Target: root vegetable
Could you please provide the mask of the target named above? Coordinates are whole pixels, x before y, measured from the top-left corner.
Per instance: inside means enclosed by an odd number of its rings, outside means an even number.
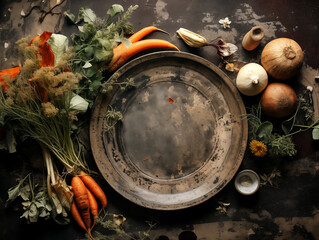
[[[88,190],[88,199],[89,201],[91,214],[93,218],[93,222],[92,229],[93,227],[94,226],[96,222],[96,218],[98,215],[99,214],[97,201],[96,200],[93,194],[92,194],[90,190]]]
[[[84,223],[87,229],[91,229],[91,225],[90,206],[89,204],[87,188],[86,187],[82,181],[80,177],[75,176],[72,178],[71,185],[73,190],[74,196],[74,200],[78,208]]]
[[[127,48],[124,44],[125,43],[122,43],[113,49],[113,57],[108,67],[109,71],[113,71],[125,63],[128,59],[132,57],[141,51],[153,48],[172,48],[178,50],[176,46],[172,44],[167,41],[158,39],[152,39],[140,40],[144,37],[150,33],[154,31],[160,31],[164,32],[164,31],[153,26],[149,26],[144,28],[132,35],[129,39],[132,43],[130,47]]]
[[[271,117],[278,118],[283,118],[288,116],[292,114],[296,110],[297,104],[297,97],[295,92],[293,88],[287,84],[283,83],[270,83],[262,94],[261,105],[263,112],[267,115]]]
[[[275,79],[284,80],[288,79],[296,75],[299,71],[303,63],[303,59],[304,57],[303,52],[301,48],[298,43],[291,39],[287,38],[280,38],[273,40],[266,45],[262,52],[261,57],[261,63],[269,75]]]
[[[92,177],[87,174],[83,171],[80,172],[80,177],[82,181],[83,181],[85,185],[93,194],[93,195],[97,197],[101,203],[103,208],[107,206],[107,200],[106,196],[104,192],[101,188]]]
[[[116,52],[115,48],[114,50],[114,55],[111,62],[109,66],[109,71],[113,71],[122,65],[129,59],[138,53],[143,51],[145,50],[159,48],[169,48],[174,49],[179,51],[179,50],[176,46],[165,40],[157,39],[148,39],[139,41],[136,42],[131,44],[131,46],[127,48],[121,48],[119,52]]]

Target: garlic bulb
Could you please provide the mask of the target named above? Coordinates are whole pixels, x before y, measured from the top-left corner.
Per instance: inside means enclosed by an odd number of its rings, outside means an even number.
[[[185,43],[191,47],[202,47],[208,44],[207,40],[202,36],[186,29],[185,28],[181,28],[176,31],[179,37],[181,37],[184,41]]]
[[[266,87],[268,83],[268,76],[266,70],[260,65],[256,63],[249,63],[242,67],[239,71],[236,80],[236,85],[239,91],[243,94],[247,96],[254,96],[258,94],[263,91]]]

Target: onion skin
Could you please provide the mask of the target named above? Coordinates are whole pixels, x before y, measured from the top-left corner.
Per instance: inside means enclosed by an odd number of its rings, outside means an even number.
[[[302,50],[298,43],[291,39],[287,38],[279,38],[269,42],[264,48],[261,55],[261,64],[265,69],[270,76],[276,79],[281,80],[285,80],[291,78],[297,74],[300,70],[303,63],[304,55]]]
[[[261,98],[261,106],[264,113],[268,116],[275,118],[283,118],[288,116],[292,114],[296,110],[297,104],[297,97],[296,93],[292,87],[287,84],[283,83],[270,83],[264,91]]]

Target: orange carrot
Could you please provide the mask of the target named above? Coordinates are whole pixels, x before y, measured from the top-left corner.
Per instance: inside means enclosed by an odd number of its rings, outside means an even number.
[[[80,171],[80,176],[81,180],[85,183],[86,187],[94,194],[94,196],[98,198],[101,203],[101,204],[103,208],[107,206],[107,200],[106,196],[104,192],[101,188],[91,176],[87,175],[84,171]]]
[[[112,60],[110,64],[109,65],[109,71],[113,71],[120,66],[125,63],[128,59],[132,57],[138,53],[145,50],[155,48],[171,48],[175,49],[179,51],[179,50],[176,46],[165,40],[157,39],[148,39],[144,40],[138,41],[134,43],[128,48],[124,49],[116,56],[114,55]],[[117,59],[114,58],[117,57]]]
[[[166,32],[154,26],[150,26],[142,29],[135,33],[127,39],[132,43],[134,43],[140,40],[150,33],[154,31],[159,31]],[[110,65],[111,66],[119,59],[121,55],[127,48],[124,43],[121,43],[121,44],[114,48],[113,51],[113,57],[111,62]]]
[[[86,187],[80,178],[76,176],[75,175],[72,179],[71,184],[73,190],[75,203],[78,208],[81,215],[84,223],[87,229],[90,229],[91,225],[90,208],[88,197],[88,192]]]
[[[160,31],[164,32],[164,31],[158,28],[153,26],[148,26],[150,27],[146,27],[133,34],[133,35],[128,38],[128,40],[132,43],[134,43],[140,40],[144,37],[150,33],[154,31]],[[125,49],[126,47],[124,43],[122,43],[113,49],[113,54],[116,55],[117,55]]]
[[[11,77],[11,78],[15,78],[20,72],[22,67],[18,66],[13,68],[3,70],[1,71],[0,72],[0,83],[3,83],[2,88],[4,90],[6,90],[8,87],[9,86],[5,84],[3,78],[1,76],[8,75],[12,76]]]
[[[146,27],[133,34],[133,35],[129,37],[129,39],[132,43],[136,42],[140,40],[144,37],[150,33],[154,31],[159,31],[166,32],[158,28],[153,26],[148,26],[150,27]]]
[[[70,211],[73,218],[77,223],[80,227],[86,231],[88,231],[85,225],[77,207],[75,201],[73,201],[71,205],[71,207]]]
[[[90,206],[90,210],[93,218],[93,222],[92,229],[93,227],[94,226],[96,221],[96,217],[97,217],[99,213],[98,212],[98,205],[96,200],[94,196],[91,192],[92,191],[88,190],[88,197]]]
[[[87,231],[87,230],[83,221],[80,214],[78,209],[75,203],[74,199],[73,199],[71,204],[70,211],[73,218],[77,223],[80,227],[86,231]],[[65,194],[69,201],[70,201],[71,195],[71,193],[67,191],[64,191]]]

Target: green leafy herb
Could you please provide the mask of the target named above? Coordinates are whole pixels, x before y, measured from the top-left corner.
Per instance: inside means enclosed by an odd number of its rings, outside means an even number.
[[[319,140],[319,125],[318,125],[316,126],[315,126],[312,132],[312,138],[315,140]]]
[[[247,114],[247,117],[249,125],[249,135],[250,141],[255,140],[259,141],[265,144],[267,147],[268,157],[275,158],[287,156],[291,157],[295,155],[297,151],[296,150],[292,140],[292,135],[283,133],[279,133],[277,129],[275,130],[272,122],[268,121],[261,121],[261,107],[259,103],[258,106],[253,106],[249,114]],[[281,125],[284,126],[288,129],[288,120],[286,123]]]
[[[72,62],[72,71],[80,73],[84,78],[80,81],[80,92],[81,96],[88,100],[91,105],[103,81],[103,73],[107,70],[109,62],[110,62],[113,56],[113,49],[118,43],[123,42],[127,45],[131,44],[124,35],[133,34],[133,27],[128,20],[137,6],[130,6],[125,13],[124,9],[121,5],[115,4],[108,9],[106,18],[105,19],[97,17],[93,10],[86,8],[80,8],[76,21],[74,15],[70,13],[64,13],[73,23],[77,24],[83,21],[84,25],[79,26],[79,33],[72,35],[72,41],[75,55],[71,62]]]
[[[5,206],[7,207],[14,201],[21,196],[23,209],[24,211],[20,218],[24,218],[30,223],[37,222],[39,218],[48,219],[51,215],[52,209],[52,205],[50,204],[49,197],[46,190],[42,187],[35,184],[31,172],[24,179],[20,180],[18,184],[8,190],[8,198]]]

